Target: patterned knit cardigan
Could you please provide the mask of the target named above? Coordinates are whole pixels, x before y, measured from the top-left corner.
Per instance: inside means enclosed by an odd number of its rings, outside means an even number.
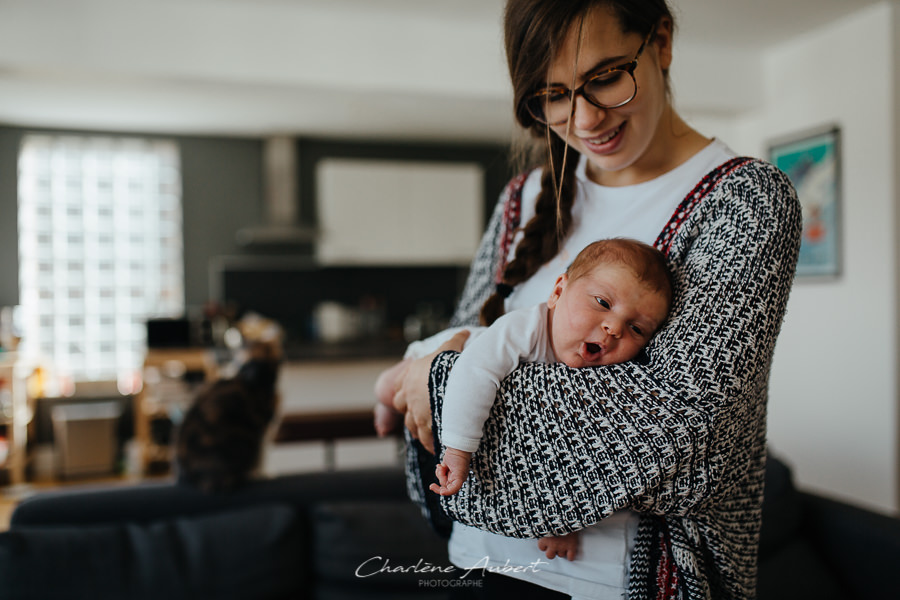
[[[754,598],[766,448],[767,387],[773,351],[794,276],[802,220],[794,189],[784,174],[763,161],[738,157],[712,171],[680,205],[655,245],[667,254],[677,282],[675,300],[669,320],[647,348],[648,360],[590,369],[572,369],[563,364],[522,364],[502,383],[466,484],[457,495],[441,498],[425,490],[433,478],[434,458],[417,443],[410,443],[407,455],[408,490],[439,530],[447,528],[447,518],[509,537],[530,538],[573,531],[595,524],[619,509],[629,508],[641,514],[631,563],[630,596],[634,600],[657,598]],[[475,259],[453,324],[475,324],[482,301],[492,292],[504,242],[509,198],[515,195],[515,180],[502,196]],[[430,387],[437,449],[444,385],[458,353],[444,352],[432,363]]]

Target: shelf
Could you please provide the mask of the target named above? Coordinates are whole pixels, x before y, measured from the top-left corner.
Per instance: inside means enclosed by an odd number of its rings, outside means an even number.
[[[217,375],[218,367],[214,351],[207,348],[155,348],[148,351],[144,362],[145,380],[142,389],[134,398],[135,440],[138,446],[140,458],[138,467],[141,475],[147,474],[158,465],[171,463],[173,450],[171,444],[159,444],[152,436],[152,421],[163,417],[168,418],[167,407],[174,404],[185,404],[191,402],[197,386],[189,384],[197,373],[201,375],[199,383],[214,379]],[[155,383],[146,379],[147,368],[156,368],[167,381]],[[162,386],[172,387],[177,386],[177,390],[167,390],[164,398],[156,395]],[[180,373],[178,377],[166,376],[166,371],[171,371],[171,374]]]
[[[0,417],[0,427],[5,429],[5,435],[8,451],[6,459],[0,466],[0,470],[7,471],[9,475],[9,480],[12,485],[25,483],[25,474],[27,439],[27,425],[31,417],[28,410],[24,379],[19,371],[19,362],[17,353],[3,352],[0,356],[0,402],[8,403],[13,415]]]

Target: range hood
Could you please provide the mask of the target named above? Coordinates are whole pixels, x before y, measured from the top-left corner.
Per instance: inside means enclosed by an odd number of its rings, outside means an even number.
[[[239,229],[236,235],[237,243],[245,247],[284,245],[306,245],[317,240],[317,231],[313,226],[301,225],[298,221],[298,212],[296,142],[293,138],[286,136],[266,138],[263,155],[263,179],[264,221],[262,225]]]

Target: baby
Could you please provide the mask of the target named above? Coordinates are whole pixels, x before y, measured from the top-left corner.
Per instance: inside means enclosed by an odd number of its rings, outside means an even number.
[[[475,328],[449,376],[445,390],[441,438],[446,449],[436,473],[439,484],[432,484],[431,490],[442,495],[456,494],[468,476],[472,453],[477,449],[500,382],[521,362],[562,362],[573,368],[592,367],[621,363],[636,358],[667,318],[673,292],[671,278],[664,256],[656,249],[631,239],[616,238],[594,242],[581,251],[564,274],[558,278],[547,302],[533,307],[511,311],[487,328]],[[400,417],[390,408],[394,389],[410,360],[435,350],[448,336],[447,331],[410,347],[404,361],[384,372],[377,383],[376,427],[381,435],[395,426]],[[550,559],[560,555],[574,561],[577,551],[577,535],[544,537],[538,545]]]

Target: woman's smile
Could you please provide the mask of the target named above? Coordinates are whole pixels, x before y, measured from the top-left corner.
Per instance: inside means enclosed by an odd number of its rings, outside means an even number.
[[[585,148],[595,154],[603,154],[613,152],[617,149],[621,142],[626,128],[626,122],[623,122],[614,128],[596,136],[590,137],[579,137]]]

